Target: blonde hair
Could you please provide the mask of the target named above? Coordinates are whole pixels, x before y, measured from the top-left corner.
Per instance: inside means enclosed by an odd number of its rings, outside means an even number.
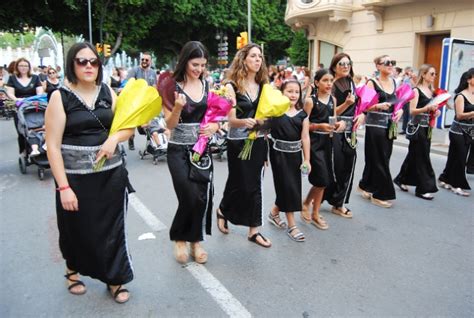
[[[382,60],[383,59],[390,56],[387,55],[382,55],[377,57],[373,60],[376,65],[378,65]]]
[[[226,82],[232,82],[236,85],[237,91],[241,93],[245,93],[245,88],[244,83],[246,80],[248,74],[247,67],[244,62],[252,48],[258,48],[262,52],[261,46],[251,43],[246,45],[237,52],[233,60],[227,75]],[[268,83],[268,71],[266,66],[264,57],[262,55],[262,64],[259,70],[256,75],[255,80],[258,85]]]
[[[423,84],[424,81],[423,76],[428,73],[428,72],[431,68],[435,69],[433,65],[429,64],[422,64],[419,69],[417,81],[415,86],[419,86]],[[429,86],[429,87],[432,92],[434,89],[434,88],[431,83]]]

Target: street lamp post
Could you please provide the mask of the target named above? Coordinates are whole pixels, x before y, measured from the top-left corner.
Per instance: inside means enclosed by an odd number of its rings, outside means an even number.
[[[227,43],[228,38],[226,34],[219,30],[216,34],[215,39],[219,41],[218,46],[218,63],[221,68],[229,63],[228,62],[228,41]]]
[[[248,43],[249,43],[253,42],[251,40],[251,0],[248,0]]]
[[[89,39],[90,43],[93,43],[92,34],[92,25],[91,8],[91,0],[88,0],[88,14],[89,30]]]

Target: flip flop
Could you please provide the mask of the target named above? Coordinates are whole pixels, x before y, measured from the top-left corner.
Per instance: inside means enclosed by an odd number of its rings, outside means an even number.
[[[307,224],[311,223],[311,217],[309,211],[309,207],[303,203],[302,206],[302,210],[300,214],[300,216],[303,222],[307,223]]]
[[[332,207],[331,211],[332,213],[340,216],[346,218],[352,218],[353,215],[350,209],[346,208],[345,209],[347,210],[343,211],[341,209],[343,208],[341,207],[338,208]]]
[[[216,209],[217,223],[217,227],[221,233],[225,234],[229,234],[228,225],[227,219],[224,217],[220,211],[220,209]],[[219,220],[224,220],[224,224],[223,226],[226,231],[223,230],[219,225]]]
[[[268,240],[260,233],[258,232],[256,233],[250,237],[248,237],[248,241],[252,242],[260,246],[267,248],[271,247],[271,243],[270,245],[264,245],[257,240],[258,235],[259,236],[266,242],[268,242]]]
[[[328,224],[327,223],[323,225],[315,221],[317,220],[313,219],[312,218],[311,223],[312,225],[321,230],[325,230],[329,228]],[[320,217],[318,218],[322,220],[322,218]]]

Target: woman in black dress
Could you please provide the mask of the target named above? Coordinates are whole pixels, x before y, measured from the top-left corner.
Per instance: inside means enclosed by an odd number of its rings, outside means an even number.
[[[272,243],[259,232],[259,228],[263,223],[263,211],[262,186],[264,171],[264,164],[267,160],[267,143],[262,134],[259,134],[253,144],[250,160],[243,160],[238,157],[251,130],[257,128],[257,122],[254,118],[262,89],[263,84],[268,83],[268,73],[260,46],[250,43],[239,50],[236,55],[228,72],[226,88],[232,98],[236,100],[236,107],[229,112],[228,155],[228,165],[229,173],[224,192],[223,198],[217,211],[218,229],[225,234],[229,233],[227,221],[237,225],[249,226],[248,240],[264,247],[270,247]]]
[[[466,164],[469,148],[473,151],[474,145],[473,137],[474,135],[474,67],[462,74],[460,82],[455,92],[457,94],[454,99],[456,116],[450,128],[449,134],[450,142],[448,157],[444,171],[439,177],[439,181],[441,186],[447,189],[450,189],[456,194],[469,197],[470,193],[464,190],[471,190],[466,177]]]
[[[50,67],[48,70],[48,76],[46,80],[46,88],[45,92],[48,94],[48,100],[53,91],[59,88],[61,83],[58,76],[57,72],[54,68]]]
[[[368,81],[367,86],[376,90],[379,95],[379,102],[368,109],[366,121],[365,148],[365,164],[362,179],[360,180],[358,190],[364,198],[370,199],[372,203],[378,206],[386,208],[390,208],[392,204],[389,200],[395,200],[395,192],[390,171],[389,164],[393,146],[393,140],[389,139],[388,132],[392,119],[392,115],[396,98],[396,85],[395,80],[391,77],[393,73],[393,68],[397,63],[387,55],[383,55],[374,59],[375,66],[381,75]],[[399,110],[394,120],[397,122],[403,114],[403,110]]]
[[[74,44],[69,51],[66,60],[66,75],[69,85],[54,91],[46,111],[47,153],[56,184],[56,205],[59,233],[59,245],[67,266],[66,275],[69,292],[78,296],[86,292],[85,285],[79,279],[79,273],[99,280],[105,283],[115,301],[119,303],[127,302],[130,293],[123,286],[133,279],[133,269],[125,235],[125,221],[127,209],[129,183],[127,170],[124,168],[117,144],[128,139],[133,132],[131,129],[119,131],[109,137],[109,130],[113,120],[116,96],[111,88],[102,83],[102,68],[99,56],[91,44],[85,42]],[[98,170],[94,165],[103,157],[107,158],[103,167]]]
[[[353,75],[352,62],[350,56],[345,53],[339,53],[333,57],[330,67],[330,71],[334,76],[334,85],[332,90],[332,94],[336,99],[337,104],[336,111],[339,120],[343,120],[346,125],[344,131],[335,134],[332,139],[334,156],[334,172],[336,180],[326,188],[323,199],[328,201],[332,206],[331,212],[345,218],[352,218],[353,215],[351,210],[345,206],[349,201],[352,186],[356,160],[356,150],[351,144],[351,136],[353,125],[357,126],[366,119],[364,114],[360,114],[358,118],[354,118],[356,102],[355,84],[352,79]]]
[[[314,80],[317,93],[306,100],[304,108],[305,112],[309,114],[311,147],[311,152],[310,159],[312,168],[309,177],[309,182],[313,185],[303,203],[302,212],[301,216],[303,221],[310,223],[321,230],[325,230],[329,227],[326,221],[320,215],[320,208],[325,189],[330,184],[335,182],[332,142],[335,132],[342,132],[345,128],[345,121],[336,121],[336,100],[331,94],[334,77],[327,69],[321,69],[315,73]],[[309,217],[309,205],[313,203],[311,215]]]
[[[431,193],[437,192],[436,179],[431,163],[430,156],[430,151],[431,141],[428,136],[430,112],[436,111],[437,105],[429,104],[433,97],[433,84],[436,77],[436,70],[432,65],[424,64],[420,67],[418,78],[414,92],[415,96],[410,102],[410,112],[411,118],[408,124],[406,134],[410,141],[407,155],[401,167],[400,172],[394,180],[394,183],[404,192],[408,191],[408,185],[412,186],[416,186],[415,195],[426,200],[433,200]],[[439,110],[435,115],[439,116]]]
[[[213,185],[213,176],[212,157],[206,153],[201,157],[207,160],[205,172],[208,176],[201,181],[192,176],[197,168],[191,164],[192,148],[198,139],[198,135],[212,136],[219,128],[218,124],[212,123],[200,129],[200,125],[207,108],[208,83],[202,78],[208,59],[208,51],[200,42],[192,41],[185,44],[181,50],[173,76],[176,82],[174,105],[165,105],[164,112],[167,126],[171,131],[167,152],[167,160],[178,202],[178,207],[170,231],[170,239],[175,242],[174,252],[176,260],[180,263],[187,263],[189,255],[187,242],[191,243],[191,256],[199,263],[206,263],[208,255],[199,242],[204,240],[204,234],[211,234],[212,201],[214,192]]]
[[[31,96],[38,95],[43,93],[43,88],[40,80],[38,76],[31,73],[31,64],[26,58],[20,58],[16,61],[15,66],[14,73],[10,75],[7,84],[7,94],[11,100],[15,101],[15,102]],[[14,114],[14,123],[18,136],[19,153],[22,154],[26,150],[25,147],[26,142],[24,137],[18,130],[18,117],[16,111]]]
[[[307,115],[303,108],[302,92],[300,83],[296,80],[288,80],[283,82],[281,89],[284,95],[290,99],[291,106],[285,115],[280,117],[271,119],[270,125],[271,129],[270,160],[271,164],[276,195],[275,203],[268,217],[271,223],[278,228],[285,228],[286,224],[281,220],[279,215],[280,211],[285,212],[288,223],[288,236],[295,241],[300,242],[305,240],[304,234],[297,228],[294,217],[294,212],[302,210],[301,199],[302,183],[301,173],[309,174],[311,170],[311,165],[309,160],[310,154],[309,123]],[[303,152],[304,162],[302,162],[302,154]]]

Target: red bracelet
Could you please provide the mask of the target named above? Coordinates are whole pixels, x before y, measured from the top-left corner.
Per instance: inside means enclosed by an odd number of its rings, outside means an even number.
[[[71,188],[69,187],[71,186],[67,185],[65,186],[64,186],[56,188],[57,191],[61,191],[60,192]]]

